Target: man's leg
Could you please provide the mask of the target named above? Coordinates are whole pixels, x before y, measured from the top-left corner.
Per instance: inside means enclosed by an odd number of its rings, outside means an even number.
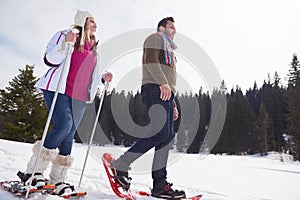
[[[169,128],[168,120],[168,116],[169,102],[167,101],[165,102],[160,99],[160,90],[158,85],[154,84],[148,84],[143,86],[142,87],[142,95],[143,103],[145,104],[148,115],[151,115],[151,124],[149,127],[137,142],[126,152],[118,159],[115,162],[119,171],[127,171],[129,165],[149,150],[154,147],[158,147],[162,144],[169,140],[169,134],[167,133]]]
[[[154,182],[159,182],[163,181],[167,179],[167,169],[166,171],[167,162],[169,154],[170,147],[170,143],[174,138],[175,135],[173,129],[174,122],[173,119],[174,108],[173,101],[173,94],[171,98],[169,101],[165,101],[163,105],[167,112],[166,122],[162,132],[164,136],[164,140],[162,140],[162,142],[155,146],[155,150],[153,162],[152,167],[152,177]]]

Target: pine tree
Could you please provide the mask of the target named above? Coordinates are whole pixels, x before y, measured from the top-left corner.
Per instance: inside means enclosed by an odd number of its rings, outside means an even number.
[[[235,154],[252,153],[254,150],[254,126],[255,116],[253,111],[247,99],[243,94],[240,88],[237,86],[236,91],[232,90],[230,95],[227,95],[227,108],[225,122],[223,130],[221,135],[218,141],[213,150],[214,153],[224,153]]]
[[[267,82],[265,81],[261,90],[262,90],[262,102],[263,102],[267,112],[268,112],[271,119],[271,120],[272,126],[271,124],[272,129],[268,136],[269,150],[272,151],[281,151],[281,150],[284,146],[283,134],[286,132],[286,126],[285,121],[286,109],[285,104],[284,93],[283,88],[280,87],[280,79],[277,73],[275,71],[274,80],[272,84],[271,82],[270,75]]]
[[[288,81],[288,85],[289,87],[296,86],[297,79],[300,75],[300,68],[299,70],[300,65],[300,61],[298,61],[298,58],[296,54],[293,54],[293,56],[292,61],[290,65],[291,69],[289,71],[288,77],[289,77]]]
[[[195,96],[197,97],[200,111],[200,118],[198,124],[198,128],[196,133],[191,144],[187,150],[187,153],[199,153],[200,149],[206,135],[208,129],[211,113],[211,101],[209,96],[210,95],[199,92],[199,94]]]
[[[197,100],[190,95],[190,97],[186,91],[186,93],[181,95],[179,99],[180,105],[180,113],[181,117],[180,122],[180,126],[176,135],[176,149],[180,152],[184,152],[188,146],[188,135],[191,130],[193,123],[195,123],[195,117],[193,117],[195,113],[195,108],[189,105],[195,105],[196,101]]]
[[[259,109],[262,98],[261,92],[259,90],[257,86],[257,84],[255,81],[254,84],[253,89],[248,89],[250,90],[246,91],[246,96],[252,108],[256,115],[257,117],[259,114]]]
[[[287,102],[285,97],[285,93],[286,91],[282,85],[281,84],[281,80],[277,72],[275,72],[274,77],[274,79],[272,85],[272,94],[274,98],[273,100],[275,103],[275,110],[273,107],[273,116],[275,133],[276,147],[276,151],[282,151],[282,149],[284,149],[286,144],[285,143],[283,135],[287,132],[287,121],[286,116],[288,113],[287,106]]]
[[[233,98],[235,94],[234,90],[232,89],[229,95],[227,92],[226,97],[227,104],[226,109],[226,114],[224,126],[222,130],[222,132],[216,144],[212,150],[212,153],[218,154],[219,153],[227,153],[232,154],[234,153],[233,144],[233,139],[234,135],[233,133],[234,123],[233,125],[235,119],[234,118],[234,103]]]
[[[187,91],[184,96],[184,97],[180,103],[181,115],[181,126],[178,132],[177,141],[177,143],[180,142],[179,146],[183,147],[184,150],[189,147],[193,146],[193,141],[195,140],[197,133],[200,117],[200,109],[198,100],[196,95],[195,97],[191,91],[188,93]]]
[[[247,99],[243,94],[240,88],[238,88],[235,95],[234,100],[234,107],[235,119],[234,124],[235,122],[234,131],[235,134],[234,139],[234,143],[236,148],[235,152],[238,153],[248,153],[253,151],[254,137],[254,125],[255,117],[254,112]]]
[[[1,124],[2,129],[0,135],[1,138],[10,140],[26,142],[33,142],[36,140],[41,138],[43,131],[47,115],[47,110],[44,104],[43,98],[41,94],[37,90],[34,86],[37,80],[37,78],[33,76],[34,66],[26,65],[25,69],[19,69],[20,74],[11,81],[9,83],[10,87],[6,87],[6,90],[0,90],[0,114],[2,119]]]
[[[111,106],[112,96],[116,94],[115,90],[114,88],[110,94],[105,96],[103,103],[103,106],[99,120],[101,128],[102,131],[103,129],[103,133],[104,134],[100,133],[99,141],[101,145],[104,145],[111,142],[113,139],[112,133],[114,125],[115,127],[116,125],[114,119],[113,121],[113,116]]]
[[[289,135],[292,135],[292,138],[294,145],[293,149],[294,153],[293,152],[295,160],[300,160],[300,113],[300,103],[299,105],[300,99],[300,73],[299,62],[296,54],[294,54],[293,57],[291,64],[290,63],[291,69],[289,70],[289,74],[288,87],[286,92],[286,96],[288,105],[288,115],[287,115],[289,126]]]
[[[261,153],[261,154],[266,155],[270,149],[269,146],[269,140],[268,138],[272,131],[272,126],[271,128],[272,123],[271,122],[272,120],[269,115],[267,111],[263,102],[262,102],[259,109],[259,117],[256,123],[255,135],[256,143],[256,150]]]
[[[91,104],[87,104],[86,107],[84,115],[76,131],[75,137],[74,138],[76,142],[81,143],[88,143],[90,139],[93,129],[97,113],[100,105],[99,106],[102,96],[97,95],[95,98],[94,102]],[[105,92],[103,101],[102,106],[100,111],[100,115],[98,119],[98,123],[96,124],[96,128],[93,139],[93,144],[97,144],[98,145],[103,146],[110,143],[110,135],[109,135],[111,128],[109,128],[110,124],[111,124],[108,118],[109,118],[110,108],[110,95],[109,95]]]

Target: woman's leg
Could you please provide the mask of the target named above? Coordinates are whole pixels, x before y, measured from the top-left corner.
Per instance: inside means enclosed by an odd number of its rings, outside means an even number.
[[[44,147],[48,149],[54,149],[58,148],[67,136],[72,129],[73,125],[72,109],[70,101],[70,97],[64,94],[58,94],[54,110],[53,109],[52,122],[52,128],[47,134],[44,143]],[[54,95],[55,93],[51,91],[43,91],[44,93],[44,97],[48,110],[50,109]]]

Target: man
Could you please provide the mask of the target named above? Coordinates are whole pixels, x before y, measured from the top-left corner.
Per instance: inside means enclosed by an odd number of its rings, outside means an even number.
[[[167,182],[167,173],[166,166],[170,148],[169,144],[173,139],[175,135],[173,130],[174,122],[178,117],[178,113],[174,99],[176,80],[176,59],[173,52],[176,48],[173,39],[176,32],[173,17],[167,17],[158,22],[157,32],[148,36],[144,43],[143,54],[143,67],[142,86],[141,90],[142,96],[142,100],[151,119],[150,125],[144,136],[137,141],[133,146],[118,159],[112,163],[112,167],[115,169],[117,181],[121,184],[125,190],[129,188],[131,179],[128,175],[129,165],[146,152],[154,147],[155,150],[152,168],[153,187],[150,194],[155,197],[167,199],[177,199],[185,197],[185,192],[171,189],[172,183]]]

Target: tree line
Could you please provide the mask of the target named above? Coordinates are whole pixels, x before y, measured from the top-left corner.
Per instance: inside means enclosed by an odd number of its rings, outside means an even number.
[[[228,91],[225,82],[220,83],[220,88],[215,90],[212,95],[202,89],[197,93],[186,91],[180,94],[178,93],[175,98],[180,115],[174,126],[176,136],[172,146],[178,151],[189,153],[197,153],[201,151],[211,124],[212,114],[212,104],[216,102],[214,98],[219,94],[224,95],[226,102],[226,108],[225,119],[221,134],[217,142],[209,152],[216,154],[224,153],[231,154],[253,154],[257,153],[266,154],[271,151],[284,152],[291,154],[295,160],[300,160],[300,66],[297,55],[293,54],[288,73],[288,85],[282,85],[280,78],[276,72],[266,80],[259,89],[256,83],[244,93],[239,86]],[[41,93],[33,87],[38,78],[33,76],[34,66],[26,65],[24,69],[19,69],[20,73],[10,82],[8,87],[0,90],[0,138],[5,139],[24,142],[33,142],[41,138],[48,113]],[[135,95],[131,92],[117,91],[113,89],[111,93],[105,96],[93,143],[102,146],[109,144],[120,145],[127,147],[131,146],[139,136],[141,128],[149,124],[150,119],[146,112],[139,91]],[[90,137],[99,103],[98,96],[93,104],[88,104],[82,121],[77,130],[75,141],[87,143]]]

